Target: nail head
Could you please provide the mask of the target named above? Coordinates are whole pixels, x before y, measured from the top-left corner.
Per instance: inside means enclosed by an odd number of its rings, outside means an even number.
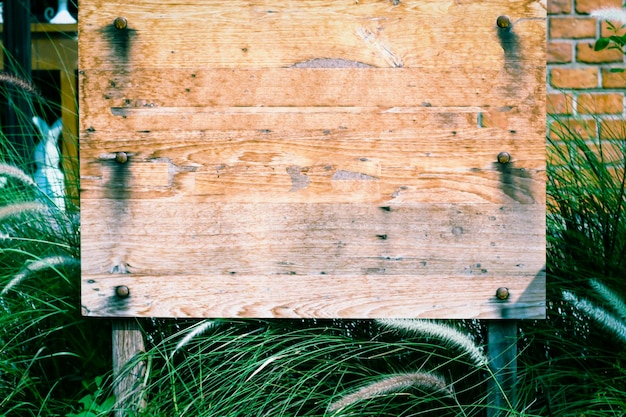
[[[128,160],[128,155],[124,152],[117,152],[115,156],[115,161],[120,164],[125,164]]]
[[[120,285],[122,286],[117,286],[115,289],[115,293],[118,298],[123,299],[128,298],[130,295],[130,291],[128,287],[124,285]]]
[[[124,30],[127,28],[128,24],[127,19],[123,17],[117,17],[114,21],[114,27],[119,30]]]
[[[511,160],[511,155],[507,152],[501,152],[497,155],[497,159],[500,164],[506,164],[510,162]]]
[[[497,19],[496,23],[499,28],[506,29],[511,27],[512,23],[509,17],[510,16],[502,15],[497,18]]]
[[[509,298],[510,292],[509,294],[509,289],[505,287],[501,287],[497,289],[496,293],[496,297],[501,300],[505,300]]]

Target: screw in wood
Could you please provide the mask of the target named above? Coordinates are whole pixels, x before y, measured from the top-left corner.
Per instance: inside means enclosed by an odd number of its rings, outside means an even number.
[[[510,29],[512,25],[512,23],[510,17],[505,15],[500,15],[502,16],[498,16],[496,23],[499,28],[504,29]]]
[[[130,291],[128,287],[124,285],[120,285],[120,286],[115,287],[115,294],[118,298],[123,299],[127,299],[130,295]]]
[[[510,162],[511,160],[511,155],[507,152],[500,152],[497,156],[497,161],[501,164],[506,164]]]
[[[505,287],[499,287],[496,291],[496,297],[500,300],[505,300],[509,298],[510,292],[509,294],[509,289]]]
[[[115,161],[120,164],[125,164],[128,160],[128,155],[124,152],[117,152],[115,155]]]
[[[116,17],[114,21],[114,27],[119,30],[123,30],[127,29],[128,25],[127,19],[123,17]]]

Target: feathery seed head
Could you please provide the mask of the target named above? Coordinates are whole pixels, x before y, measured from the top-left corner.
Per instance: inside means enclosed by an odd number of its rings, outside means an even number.
[[[4,296],[14,287],[18,285],[34,273],[40,271],[51,268],[55,269],[61,267],[68,267],[77,265],[80,263],[77,259],[67,256],[60,256],[50,256],[33,261],[29,263],[20,270],[8,284],[4,287],[0,293],[0,296]]]
[[[0,163],[0,176],[5,177],[9,177],[20,181],[30,186],[36,186],[36,184],[32,178],[24,171],[16,166],[4,163]]]
[[[442,377],[426,372],[416,372],[414,373],[398,374],[392,375],[363,387],[353,393],[349,394],[334,402],[328,407],[328,411],[332,412],[344,408],[357,402],[396,392],[413,387],[437,392],[441,392],[448,396],[452,396],[452,389]]]
[[[626,9],[620,8],[603,8],[595,10],[590,13],[591,16],[596,18],[608,21],[614,21],[619,22],[626,25]]]
[[[47,213],[49,209],[46,205],[36,202],[24,202],[20,203],[16,203],[0,207],[0,221],[7,219],[11,217],[19,216],[28,213],[36,212],[43,213]]]
[[[470,337],[454,328],[450,326],[432,321],[426,320],[404,319],[382,319],[376,321],[387,328],[402,331],[413,335],[418,334],[423,336],[436,338],[446,343],[459,349],[467,354],[475,364],[481,367],[485,367],[488,363],[488,359]]]

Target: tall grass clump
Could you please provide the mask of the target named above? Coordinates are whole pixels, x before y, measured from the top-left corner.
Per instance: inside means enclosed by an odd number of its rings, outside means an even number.
[[[146,353],[135,359],[146,364],[146,389],[149,400],[143,415],[212,416],[481,416],[484,412],[486,401],[486,383],[489,373],[482,350],[461,331],[452,326],[433,322],[412,321],[274,320],[218,321],[190,322],[154,320],[146,330],[150,347]]]
[[[110,369],[110,331],[103,321],[94,327],[80,316],[80,266],[79,215],[76,207],[60,208],[36,183],[32,175],[32,162],[17,151],[14,140],[0,134],[0,416],[44,416],[65,415],[83,409],[80,399],[97,391],[94,382]],[[0,73],[0,91],[23,94],[20,101],[29,104],[29,113],[42,114],[49,105],[36,87],[26,79],[5,73]],[[24,126],[24,135],[33,133],[32,126]],[[11,106],[12,100],[5,100]]]
[[[610,288],[613,300],[624,299],[626,268],[624,257],[626,250],[626,123],[622,118],[571,115],[550,117],[547,140],[547,317],[545,321],[523,322],[521,326],[520,383],[520,401],[530,405],[533,412],[548,416],[573,415],[598,416],[621,416],[626,414],[626,369],[626,351],[623,344],[605,324],[593,317],[593,313],[582,306],[607,304],[595,288]],[[594,109],[587,109],[581,113],[592,114]]]

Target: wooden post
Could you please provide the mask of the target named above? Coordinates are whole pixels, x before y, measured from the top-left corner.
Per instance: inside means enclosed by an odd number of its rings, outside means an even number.
[[[31,64],[30,0],[9,0],[4,2],[3,13],[3,35],[4,67],[7,72],[31,81]],[[22,164],[26,161],[30,161],[34,145],[34,139],[35,129],[32,123],[32,102],[24,93],[7,86],[3,115],[2,126],[5,135],[16,151],[18,160],[14,162]]]
[[[145,407],[146,403],[143,379],[146,371],[144,362],[139,362],[133,366],[130,362],[135,360],[137,355],[145,351],[145,345],[142,332],[136,319],[118,319],[113,321],[112,329],[114,384],[114,389],[116,400],[115,417],[125,417],[130,415],[129,411],[135,413]]]
[[[489,391],[489,407],[487,410],[487,417],[495,417],[507,415],[507,409],[516,404],[517,361],[517,320],[490,320],[488,327],[488,354],[491,369],[494,375],[490,382]]]

